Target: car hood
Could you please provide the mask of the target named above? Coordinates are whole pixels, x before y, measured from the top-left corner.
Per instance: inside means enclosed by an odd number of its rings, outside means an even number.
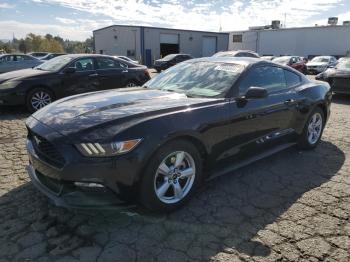
[[[50,74],[52,72],[40,70],[29,68],[31,69],[26,69],[13,71],[5,73],[0,74],[0,84],[6,81],[11,80],[22,80],[29,77],[33,77]]]
[[[325,62],[310,62],[306,64],[308,65],[306,66],[326,66],[329,64]]]
[[[219,99],[199,98],[189,98],[183,94],[143,88],[126,88],[121,90],[110,90],[78,95],[59,100],[34,113],[32,117],[60,133],[67,136],[90,130],[97,127],[119,126],[118,132],[140,121],[160,115],[170,113],[179,110],[185,110],[195,104],[202,105],[214,103]]]

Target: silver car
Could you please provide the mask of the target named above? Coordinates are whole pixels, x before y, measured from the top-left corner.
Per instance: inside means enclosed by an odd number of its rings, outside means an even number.
[[[23,54],[3,54],[5,55],[0,55],[0,73],[10,72],[11,71],[29,68],[31,68],[40,64],[44,62],[32,56]]]

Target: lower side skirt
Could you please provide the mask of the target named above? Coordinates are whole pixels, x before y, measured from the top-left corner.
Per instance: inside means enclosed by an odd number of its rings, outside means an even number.
[[[286,149],[296,145],[296,143],[286,143],[288,144],[283,144],[265,151],[257,155],[255,155],[251,157],[228,166],[226,166],[222,168],[214,168],[218,170],[213,170],[211,171],[209,176],[207,179],[208,181],[218,177],[229,173],[257,161],[272,155]]]

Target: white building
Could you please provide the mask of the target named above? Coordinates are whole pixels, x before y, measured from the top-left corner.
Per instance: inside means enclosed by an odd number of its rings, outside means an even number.
[[[229,33],[222,33],[198,31],[184,30],[137,26],[114,25],[99,29],[93,31],[95,53],[111,55],[123,55],[140,61],[149,66],[153,64],[154,60],[158,59],[172,53],[184,53],[189,54],[195,57],[210,56],[219,51],[223,51],[228,49],[228,43]]]
[[[322,26],[295,28],[265,29],[230,32],[229,45],[229,50],[235,50],[246,49],[254,51],[262,55],[272,55],[276,56],[285,55],[295,55],[307,57],[313,57],[319,55],[333,55],[338,57],[345,56],[350,54],[350,25],[342,25],[340,26]]]

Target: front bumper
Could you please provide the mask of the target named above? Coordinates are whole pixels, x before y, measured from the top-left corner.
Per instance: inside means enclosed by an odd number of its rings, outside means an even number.
[[[3,90],[0,89],[0,105],[21,105],[25,104],[25,94],[17,91],[18,90],[13,89]]]
[[[328,68],[320,68],[312,67],[308,67],[307,70],[308,74],[318,74],[323,72]]]
[[[33,165],[28,165],[26,169],[33,184],[36,188],[50,199],[57,206],[69,208],[104,208],[102,209],[110,208],[115,209],[130,208],[132,205],[122,201],[111,191],[104,187],[85,188],[76,186],[71,182],[57,180],[47,177],[34,169]]]
[[[30,164],[27,170],[34,185],[42,192],[55,202],[56,205],[68,207],[104,207],[125,205],[118,199],[120,195],[124,200],[127,196],[128,190],[134,183],[140,167],[132,154],[110,158],[91,158],[82,156],[66,137],[51,129],[33,118],[27,122],[29,133],[26,143]],[[55,151],[55,155],[48,155],[43,152],[38,144],[38,137],[46,141],[43,147],[51,146],[49,153]],[[104,187],[94,187],[93,190],[86,190],[86,187],[76,186],[76,182],[80,183],[101,185]],[[53,161],[52,157],[60,155],[59,161]],[[134,199],[129,198],[127,202],[131,203]]]

